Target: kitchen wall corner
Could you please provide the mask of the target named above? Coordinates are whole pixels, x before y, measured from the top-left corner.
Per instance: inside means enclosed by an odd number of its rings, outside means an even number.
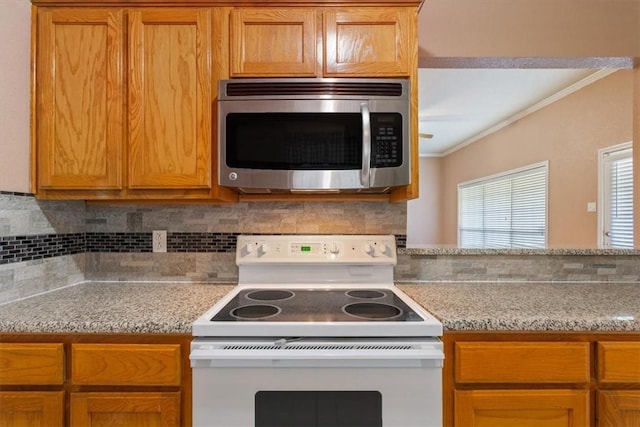
[[[85,219],[85,203],[76,201],[39,201],[31,194],[0,191],[0,303],[18,299],[77,283],[84,280],[85,263],[84,246]]]

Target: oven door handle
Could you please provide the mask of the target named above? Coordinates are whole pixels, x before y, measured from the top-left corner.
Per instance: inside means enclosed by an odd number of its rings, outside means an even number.
[[[370,173],[371,151],[371,124],[369,107],[367,103],[361,103],[360,107],[362,118],[362,167],[360,177],[361,185],[365,188],[370,188]]]
[[[442,367],[444,356],[442,351],[434,349],[367,351],[335,351],[281,350],[233,350],[211,349],[193,349],[190,356],[192,367],[228,367],[232,366],[255,367]]]

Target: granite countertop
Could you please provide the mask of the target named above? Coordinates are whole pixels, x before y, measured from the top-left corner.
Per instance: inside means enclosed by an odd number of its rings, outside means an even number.
[[[562,248],[549,248],[545,249],[529,248],[503,249],[484,249],[472,248],[417,246],[416,247],[398,248],[398,255],[417,255],[421,256],[446,255],[479,255],[483,256],[498,255],[527,256],[535,255],[572,256],[640,256],[640,250],[636,249],[592,249],[586,248],[582,249]]]
[[[397,286],[442,321],[445,330],[477,331],[482,330],[507,331],[603,331],[640,332],[640,283],[510,283],[492,282],[428,283],[404,282]],[[190,334],[193,321],[233,288],[232,284],[152,283],[145,282],[84,282],[77,285],[0,306],[0,333],[169,333]]]
[[[442,321],[445,330],[477,331],[593,331],[640,332],[640,283],[539,283],[462,282],[458,283],[444,283],[398,284],[399,288],[412,298],[422,304],[436,317]]]

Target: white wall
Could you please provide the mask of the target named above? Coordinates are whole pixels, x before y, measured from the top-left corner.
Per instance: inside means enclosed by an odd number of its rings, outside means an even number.
[[[29,178],[30,134],[29,129],[30,105],[30,4],[27,0],[0,0],[0,191],[29,192]]]
[[[442,234],[441,230],[443,198],[442,189],[442,158],[438,157],[421,157],[419,162],[420,174],[419,178],[420,198],[407,201],[407,246],[413,247],[426,246],[442,246]]]

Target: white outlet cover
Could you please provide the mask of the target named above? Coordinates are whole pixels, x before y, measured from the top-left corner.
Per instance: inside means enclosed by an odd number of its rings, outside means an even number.
[[[587,212],[596,212],[597,208],[596,202],[588,202],[587,205]]]
[[[153,252],[167,252],[167,230],[154,230],[152,234],[152,248]]]

